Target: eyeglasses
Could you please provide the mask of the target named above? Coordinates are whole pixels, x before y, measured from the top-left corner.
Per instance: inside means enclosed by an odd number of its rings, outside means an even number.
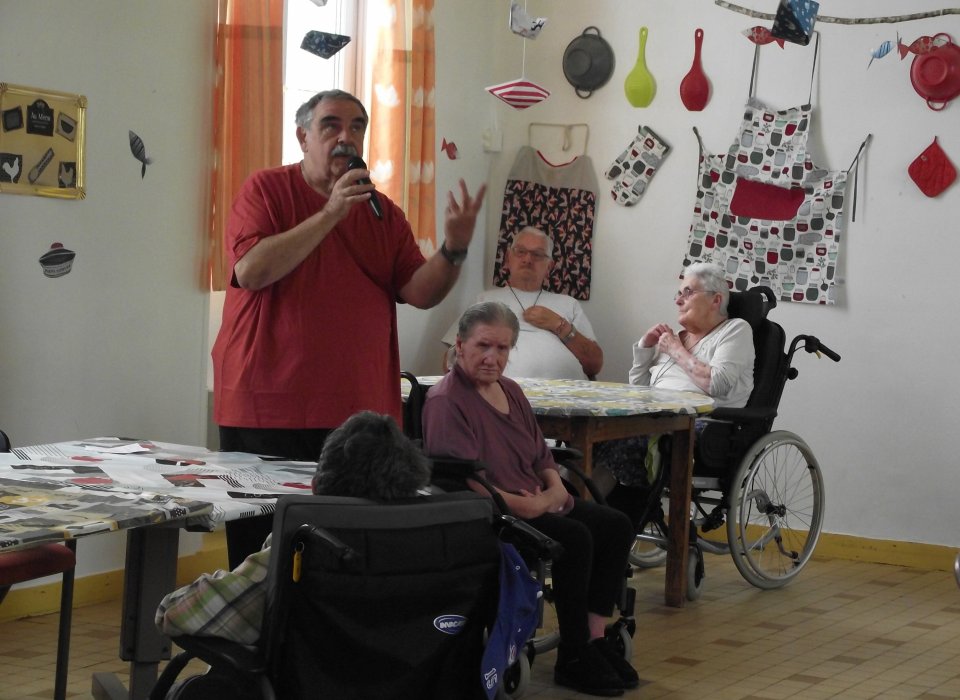
[[[697,290],[689,288],[686,288],[681,291],[678,291],[674,296],[674,300],[675,302],[681,299],[685,301],[691,298],[693,295],[701,293],[713,293],[708,290]]]
[[[527,249],[519,247],[512,247],[511,252],[518,257],[524,257],[528,256],[537,262],[541,262],[550,258],[547,254],[540,251]]]

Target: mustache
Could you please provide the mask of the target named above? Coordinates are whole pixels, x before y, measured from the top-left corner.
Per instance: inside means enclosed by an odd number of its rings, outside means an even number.
[[[331,156],[335,157],[340,156],[355,156],[359,155],[355,147],[351,144],[341,144],[337,144],[331,152]]]

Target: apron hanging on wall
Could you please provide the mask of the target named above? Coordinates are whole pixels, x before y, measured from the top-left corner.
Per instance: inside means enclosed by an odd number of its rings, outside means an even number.
[[[544,289],[581,300],[590,299],[592,240],[596,208],[597,180],[590,158],[583,153],[567,163],[559,165],[551,164],[531,146],[522,146],[509,173],[505,188],[493,278],[494,285],[505,286],[508,279],[507,271],[503,269],[504,255],[515,234],[526,226],[534,226],[552,237],[554,266]]]
[[[683,266],[702,260],[720,264],[733,288],[741,291],[761,284],[770,287],[780,300],[824,304],[834,304],[837,266],[846,204],[849,170],[830,171],[814,165],[808,151],[811,103],[784,110],[772,110],[754,97],[760,46],[756,46],[749,97],[737,138],[726,154],[709,154],[695,128],[700,149],[698,189]],[[810,99],[812,94],[819,39],[817,35],[811,74]]]

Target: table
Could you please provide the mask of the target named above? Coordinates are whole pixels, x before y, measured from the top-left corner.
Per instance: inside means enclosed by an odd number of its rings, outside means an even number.
[[[687,560],[693,453],[694,424],[697,416],[709,413],[713,407],[713,400],[704,394],[647,387],[621,383],[554,379],[514,378],[530,402],[545,437],[563,441],[583,453],[583,469],[589,475],[592,470],[592,446],[598,442],[641,435],[662,434],[672,436],[670,498],[668,518],[669,534],[666,568],[665,601],[668,606],[682,607],[686,598]],[[430,386],[438,382],[441,376],[417,377],[421,384]]]
[[[16,448],[11,453],[0,454],[0,548],[79,538],[110,531],[127,530],[127,541],[120,646],[120,658],[130,662],[130,689],[125,688],[113,674],[94,673],[92,693],[97,700],[146,699],[156,680],[159,661],[170,657],[170,642],[154,627],[154,614],[161,598],[176,587],[176,568],[180,528],[209,531],[225,521],[274,512],[277,495],[310,492],[316,463],[283,461],[244,453],[212,452],[204,448],[143,440],[110,437]]]

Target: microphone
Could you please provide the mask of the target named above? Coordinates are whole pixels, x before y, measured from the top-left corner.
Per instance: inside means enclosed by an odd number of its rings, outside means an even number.
[[[376,192],[371,190],[370,195],[369,203],[372,210],[377,219],[383,220],[383,214],[380,202]],[[362,169],[366,170],[367,166],[361,157],[355,155],[349,159],[346,166],[348,170],[357,169]],[[369,178],[363,178],[357,181],[360,184],[372,184]]]

